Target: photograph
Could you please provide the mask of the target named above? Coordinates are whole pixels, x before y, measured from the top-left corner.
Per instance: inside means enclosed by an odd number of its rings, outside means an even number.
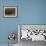
[[[16,17],[17,15],[17,8],[15,7],[4,7],[4,17]]]

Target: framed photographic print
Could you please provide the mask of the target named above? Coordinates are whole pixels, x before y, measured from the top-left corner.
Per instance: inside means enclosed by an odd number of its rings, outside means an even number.
[[[46,41],[46,25],[44,24],[19,24],[18,27],[18,42],[22,42],[20,41],[25,40],[38,41]]]
[[[12,7],[8,6],[9,7],[4,7],[4,17],[16,17],[17,15],[17,8],[16,7]]]

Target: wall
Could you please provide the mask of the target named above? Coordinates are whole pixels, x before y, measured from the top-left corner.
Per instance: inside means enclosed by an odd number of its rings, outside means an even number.
[[[18,33],[17,28],[17,20],[19,19],[15,18],[4,18],[3,12],[3,8],[6,6],[16,6],[17,7],[18,6],[17,2],[19,1],[17,0],[0,0],[0,44],[7,44],[9,42],[8,38],[8,34],[11,32],[16,32],[16,36],[18,34],[17,31]],[[17,38],[15,42],[17,43],[17,41],[18,43]]]
[[[8,42],[7,35],[8,37],[9,32],[16,32],[17,35],[18,30],[17,29],[17,25],[20,24],[46,24],[46,0],[0,0],[0,44],[7,44]],[[3,7],[5,6],[16,6],[18,9],[18,16],[15,18],[4,18],[3,15]],[[16,38],[16,42],[17,44],[17,40]]]

